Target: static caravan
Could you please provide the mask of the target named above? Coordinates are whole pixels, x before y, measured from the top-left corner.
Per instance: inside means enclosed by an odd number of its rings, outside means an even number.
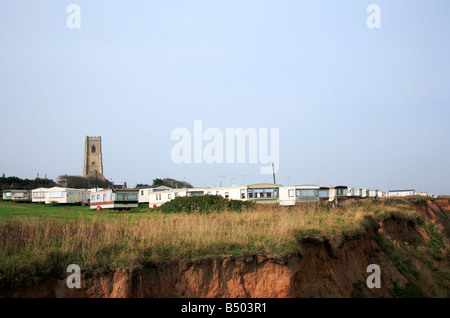
[[[280,187],[280,205],[295,205],[296,202],[302,203],[306,203],[308,202],[313,203],[317,203],[319,199],[319,186],[313,185],[298,185],[295,186]]]
[[[145,188],[140,188],[138,194],[138,202],[141,203],[149,203],[149,197],[151,193],[156,192],[172,190],[172,188],[167,186],[162,185],[160,186],[153,186]]]
[[[382,191],[378,190],[377,193],[377,198],[384,198],[386,197],[386,193]]]
[[[45,203],[49,204],[53,202],[60,204],[79,204],[83,205],[88,203],[88,191],[83,189],[78,189],[59,187],[54,187],[47,190],[46,194]]]
[[[329,194],[329,201],[335,201],[333,200],[340,201],[346,199],[347,199],[348,186],[336,186],[334,187],[330,187]]]
[[[394,197],[398,197],[413,196],[415,194],[415,190],[390,190],[388,195],[390,198]]]
[[[45,203],[45,195],[48,188],[38,188],[32,190],[32,202],[35,203]]]
[[[367,197],[370,198],[377,198],[377,196],[378,190],[371,190],[369,189],[367,193]]]
[[[427,197],[431,197],[434,195],[429,194],[431,193],[425,192],[415,192],[414,195],[422,196]]]
[[[190,189],[170,189],[172,190],[161,191],[151,192],[149,196],[149,207],[158,207],[167,202],[180,196],[187,196],[188,192],[188,190],[192,190]]]
[[[138,189],[116,189],[118,190],[109,189],[107,190],[99,191],[90,193],[90,209],[128,209],[138,207]]]
[[[299,185],[301,186],[296,186],[296,190],[295,194],[296,198],[296,202],[318,202],[319,198],[319,193],[320,187],[316,185]]]
[[[296,200],[295,195],[295,186],[281,186],[279,190],[279,204],[285,206],[291,206],[295,205]]]
[[[32,195],[31,190],[12,190],[11,195],[11,201],[16,202],[32,202]]]
[[[2,196],[3,200],[9,200],[9,201],[11,200],[11,196],[12,190],[4,190],[1,192],[3,192]]]
[[[362,194],[362,189],[358,188],[353,188],[349,187],[347,190],[347,196],[350,198],[360,198]]]
[[[232,187],[213,188],[209,189],[205,189],[205,195],[218,195],[223,197],[226,198],[234,200],[247,200],[247,186],[230,186]]]
[[[280,185],[267,183],[260,184],[254,184],[247,187],[247,200],[253,200],[258,203],[278,203],[279,201]]]

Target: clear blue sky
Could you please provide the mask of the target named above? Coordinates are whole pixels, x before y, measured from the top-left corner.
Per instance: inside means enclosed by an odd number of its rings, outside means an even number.
[[[85,136],[102,136],[104,175],[118,183],[151,183],[154,178],[170,177],[191,182],[195,186],[217,186],[222,175],[222,184],[272,182],[272,175],[260,175],[260,164],[174,164],[171,158],[171,149],[177,143],[169,138],[176,127],[184,127],[193,132],[194,120],[202,120],[204,129],[214,127],[224,132],[226,128],[280,128],[279,168],[276,182],[286,185],[312,183],[324,185],[344,185],[385,190],[408,188],[440,194],[450,194],[449,140],[450,98],[450,0],[364,1],[360,0],[282,1],[268,0],[98,1],[21,1],[0,1],[0,108],[1,112],[0,173],[23,178],[34,178],[37,173],[55,179],[62,174],[82,175]],[[73,2],[81,7],[81,29],[68,29],[66,7]],[[366,24],[368,4],[377,3],[381,9],[381,29],[369,29]]]

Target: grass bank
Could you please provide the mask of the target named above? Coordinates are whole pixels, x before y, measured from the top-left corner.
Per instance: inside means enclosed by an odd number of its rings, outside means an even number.
[[[298,251],[299,247],[296,237],[325,235],[329,236],[348,231],[358,231],[365,216],[369,215],[380,219],[390,213],[399,213],[404,217],[416,218],[415,214],[409,201],[397,201],[363,200],[358,202],[349,202],[337,208],[308,204],[291,207],[284,207],[276,205],[256,205],[255,208],[236,211],[221,210],[208,213],[182,212],[172,213],[159,209],[151,209],[143,207],[122,213],[90,210],[86,207],[57,207],[28,204],[0,203],[0,285],[10,284],[31,277],[62,277],[68,264],[77,264],[85,270],[105,270],[118,267],[136,267],[168,260],[195,259],[210,256],[240,255],[250,253],[259,253],[269,255],[284,255],[288,253]]]

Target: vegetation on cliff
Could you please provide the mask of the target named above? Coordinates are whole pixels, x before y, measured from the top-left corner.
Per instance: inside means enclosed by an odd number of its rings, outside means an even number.
[[[168,261],[201,259],[210,256],[223,256],[253,254],[281,256],[291,253],[302,253],[300,238],[340,237],[349,238],[361,236],[369,228],[377,230],[384,221],[394,219],[409,222],[426,238],[419,240],[400,240],[381,231],[377,239],[380,248],[390,258],[408,280],[410,284],[406,287],[393,286],[393,296],[441,296],[443,290],[450,296],[449,257],[449,243],[439,226],[414,207],[419,203],[403,200],[374,200],[348,201],[336,207],[307,204],[288,207],[269,205],[236,204],[216,198],[205,197],[200,199],[194,197],[173,201],[168,205],[156,209],[140,208],[124,213],[90,210],[86,207],[55,207],[27,204],[0,203],[0,291],[26,279],[43,280],[52,277],[62,279],[69,264],[77,264],[85,271],[106,271],[120,267],[132,268],[149,266]],[[422,287],[429,277],[436,283],[427,290]],[[206,208],[207,201],[211,205]]]

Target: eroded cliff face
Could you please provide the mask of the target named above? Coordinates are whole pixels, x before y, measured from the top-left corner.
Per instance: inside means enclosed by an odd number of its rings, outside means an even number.
[[[436,223],[436,224],[447,238],[450,238],[450,199],[437,199],[433,201],[432,200],[422,201],[415,204],[415,209],[417,213],[421,216],[426,219],[431,220]]]
[[[379,222],[367,225],[364,232],[330,238],[298,238],[301,252],[279,257],[264,255],[249,255],[237,257],[213,257],[195,261],[180,261],[157,264],[144,268],[131,269],[121,268],[105,273],[82,273],[81,289],[68,289],[65,280],[52,280],[37,284],[30,282],[29,286],[18,286],[6,292],[6,297],[143,297],[244,298],[337,297],[392,297],[393,284],[397,288],[403,288],[408,284],[408,280],[386,251],[386,246],[379,244],[383,239],[394,247],[402,245],[406,249],[430,240],[427,233],[412,220],[392,216]],[[418,207],[420,215],[433,221],[439,226],[443,233],[447,232],[446,224],[449,202],[431,202]],[[381,288],[368,288],[365,281],[372,274],[366,270],[370,264],[378,264],[381,270]],[[441,288],[442,296],[449,297],[445,288]],[[443,255],[447,260],[449,255]]]

